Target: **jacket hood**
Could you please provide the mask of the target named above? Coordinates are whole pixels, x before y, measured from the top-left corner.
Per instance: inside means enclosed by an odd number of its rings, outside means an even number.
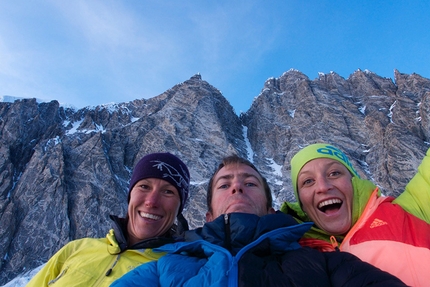
[[[354,225],[362,214],[373,192],[377,187],[371,181],[362,179],[353,176],[352,180],[353,192],[353,196],[352,225]],[[378,197],[381,195],[378,189]]]

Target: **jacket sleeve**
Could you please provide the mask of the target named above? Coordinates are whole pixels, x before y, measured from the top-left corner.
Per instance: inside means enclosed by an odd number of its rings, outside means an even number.
[[[373,286],[377,287],[389,286],[393,287],[398,286],[408,286],[401,281],[401,280],[387,272],[383,271],[376,267],[366,262],[362,261],[354,255],[346,252],[322,252],[326,258],[328,270],[332,286],[348,286],[352,287],[357,286]]]
[[[423,160],[419,166],[416,174],[406,186],[405,191],[394,200],[393,203],[399,204],[404,210],[414,215],[430,224],[430,149],[428,149],[426,155]]]
[[[35,287],[48,286],[49,282],[56,279],[61,273],[64,263],[69,256],[71,251],[71,243],[68,243],[60,249],[57,253],[53,255],[45,265],[29,282],[26,286],[29,287]]]
[[[157,273],[157,261],[154,261],[141,265],[138,267],[127,273],[120,278],[113,282],[110,286],[113,287],[120,287],[125,286],[136,287],[140,286],[151,287],[159,287],[159,277]]]

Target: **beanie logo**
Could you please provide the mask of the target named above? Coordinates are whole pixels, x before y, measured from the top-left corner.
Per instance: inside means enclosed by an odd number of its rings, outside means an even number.
[[[185,191],[188,190],[188,183],[189,179],[188,178],[184,179],[183,175],[181,174],[186,175],[186,171],[185,173],[183,169],[181,172],[179,171],[171,165],[159,160],[154,160],[150,162],[152,162],[157,163],[152,166],[163,172],[164,170],[163,178],[167,178],[167,177],[171,179],[175,182],[177,186],[183,189],[183,192],[187,192]]]
[[[358,178],[360,177],[359,175],[353,167],[346,155],[340,150],[332,146],[327,145],[325,148],[321,148],[317,149],[317,152],[321,154],[328,155],[335,157],[346,165]]]

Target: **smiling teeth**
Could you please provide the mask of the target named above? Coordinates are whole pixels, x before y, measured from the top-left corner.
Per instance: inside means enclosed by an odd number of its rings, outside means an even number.
[[[330,199],[325,201],[324,201],[319,204],[318,207],[319,208],[321,208],[328,205],[335,204],[340,204],[343,202],[339,199]]]
[[[158,220],[162,218],[163,217],[152,214],[141,212],[139,213],[142,218],[147,218],[155,220]]]

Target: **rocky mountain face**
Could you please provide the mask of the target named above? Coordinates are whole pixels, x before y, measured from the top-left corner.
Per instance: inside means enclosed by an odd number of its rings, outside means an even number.
[[[394,81],[360,69],[345,79],[334,73],[322,74],[313,81],[298,71],[290,70],[280,77],[267,79],[261,92],[247,112],[238,116],[229,103],[219,91],[197,75],[154,98],[77,110],[60,107],[58,102],[38,103],[33,99],[0,104],[0,284],[4,284],[16,276],[40,265],[70,240],[85,237],[104,237],[110,227],[109,214],[124,216],[127,209],[127,191],[132,169],[139,159],[147,153],[165,151],[178,155],[188,166],[191,172],[192,188],[189,202],[185,208],[184,214],[192,228],[203,224],[206,210],[205,188],[208,180],[222,157],[234,153],[251,159],[268,179],[274,195],[276,209],[284,200],[294,200],[291,185],[289,161],[296,152],[308,144],[322,141],[334,144],[346,152],[361,175],[372,180],[381,187],[385,194],[398,196],[412,177],[430,144],[430,80],[415,74],[408,75],[394,71]]]

